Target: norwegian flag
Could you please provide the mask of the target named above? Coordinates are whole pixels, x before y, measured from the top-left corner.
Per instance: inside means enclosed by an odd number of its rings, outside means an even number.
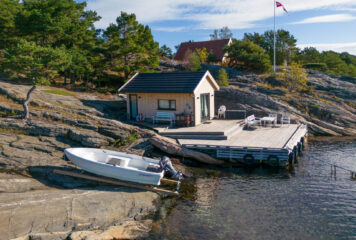
[[[284,6],[283,5],[283,4],[277,1],[276,2],[276,7],[279,8],[277,7],[282,7],[285,12],[288,13],[288,12]]]

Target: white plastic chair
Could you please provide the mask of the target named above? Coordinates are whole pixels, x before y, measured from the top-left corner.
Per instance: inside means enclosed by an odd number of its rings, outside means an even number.
[[[219,119],[222,115],[225,120],[226,106],[222,105],[221,105],[218,110],[218,117]]]
[[[283,113],[281,118],[280,122],[281,120],[281,125],[286,124],[290,125],[290,115],[284,114]]]
[[[269,117],[273,117],[275,120],[273,122],[274,125],[278,124],[277,123],[277,117],[278,115],[274,113],[273,114],[269,114]]]

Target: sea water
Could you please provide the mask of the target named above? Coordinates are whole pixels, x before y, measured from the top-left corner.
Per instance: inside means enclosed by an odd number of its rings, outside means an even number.
[[[201,174],[194,181],[193,198],[180,198],[166,217],[159,220],[159,227],[154,228],[149,238],[154,239],[292,239],[356,239],[356,180],[352,180],[350,172],[336,168],[336,174],[329,164],[334,164],[356,172],[356,141],[352,139],[319,138],[309,141],[302,156],[292,171],[261,168],[252,169],[234,168],[217,169],[215,174]]]

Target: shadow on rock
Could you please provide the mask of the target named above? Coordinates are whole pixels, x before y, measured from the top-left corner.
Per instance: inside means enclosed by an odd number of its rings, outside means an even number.
[[[94,108],[105,115],[103,117],[107,118],[116,119],[121,119],[126,116],[126,101],[122,100],[113,101],[103,100],[93,100],[81,99],[81,102],[86,106]]]
[[[96,181],[89,180],[72,177],[64,175],[57,174],[52,171],[57,170],[67,171],[75,173],[82,173],[84,172],[76,168],[68,167],[46,166],[32,166],[27,168],[31,176],[38,181],[47,186],[62,189],[78,189],[110,191],[125,192],[140,192],[143,190],[132,188],[130,188],[101,183]],[[85,171],[84,174],[96,176]]]

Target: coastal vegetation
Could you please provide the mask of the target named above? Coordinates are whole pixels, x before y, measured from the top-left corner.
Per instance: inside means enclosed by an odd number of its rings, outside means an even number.
[[[146,71],[157,66],[160,53],[158,43],[154,41],[150,28],[137,22],[135,14],[129,14],[122,12],[118,17],[115,24],[112,24],[105,29],[96,29],[93,24],[101,18],[96,12],[85,9],[87,3],[83,2],[79,3],[73,0],[58,1],[54,0],[36,1],[0,0],[2,12],[7,12],[6,17],[1,19],[0,24],[1,35],[0,40],[0,53],[1,62],[0,71],[12,77],[22,77],[24,82],[28,81],[35,85],[59,83],[74,85],[78,84],[95,87],[109,85],[121,86],[135,71]],[[169,49],[162,46],[162,50],[169,56]]]
[[[260,72],[265,72],[269,70],[271,66],[271,63],[268,55],[263,48],[259,46],[251,41],[247,40],[234,40],[232,44],[224,49],[228,55],[228,66],[231,67],[240,69],[245,70]]]
[[[229,86],[228,77],[227,73],[225,69],[221,68],[219,71],[218,78],[217,77],[217,82],[219,85],[220,86],[225,86],[225,87]]]
[[[33,86],[24,98],[18,101],[19,105],[23,103],[25,111],[17,111],[16,114],[22,114],[28,118],[28,105],[31,94],[38,85],[64,86],[68,89],[74,88],[91,89],[101,93],[116,92],[120,86],[137,72],[145,72],[164,71],[159,62],[168,61],[173,57],[173,51],[166,45],[160,46],[154,39],[149,27],[141,24],[137,20],[135,15],[121,12],[114,23],[104,29],[97,29],[94,25],[100,18],[95,11],[86,10],[86,3],[69,0],[58,1],[54,0],[34,1],[0,0],[1,11],[8,13],[0,20],[0,31],[3,33],[0,38],[0,74],[13,78],[19,83]],[[276,61],[283,71],[271,74],[273,58],[273,31],[267,31],[263,34],[257,33],[245,33],[241,40],[233,39],[232,44],[224,49],[228,55],[227,62],[218,62],[215,55],[203,48],[188,52],[190,59],[186,66],[166,70],[171,71],[198,71],[212,66],[216,70],[212,73],[221,86],[239,87],[238,81],[247,81],[243,74],[256,74],[249,83],[273,97],[284,99],[292,105],[299,101],[294,98],[309,96],[317,98],[317,91],[313,91],[314,84],[310,77],[310,69],[341,75],[356,76],[356,57],[348,53],[338,53],[330,51],[320,52],[314,48],[297,49],[297,39],[289,32],[280,28],[276,36]],[[220,39],[233,37],[232,32],[227,26],[221,29],[215,29],[211,35],[211,39]],[[355,109],[355,103],[345,95],[339,103]],[[67,95],[65,91],[49,90],[40,90],[59,95]],[[324,101],[334,101],[334,99],[320,98]],[[8,115],[11,111],[1,110]],[[238,72],[233,77],[231,72]],[[307,109],[316,109],[311,106]]]
[[[96,12],[86,9],[86,2],[77,2],[73,0],[58,1],[54,0],[36,1],[1,0],[1,11],[8,13],[0,20],[0,30],[2,34],[0,38],[0,72],[19,79],[23,83],[31,83],[35,85],[61,84],[70,86],[79,85],[84,87],[99,88],[109,90],[119,87],[137,71],[157,71],[160,58],[172,59],[174,53],[166,44],[159,47],[152,34],[150,28],[139,23],[135,15],[123,12],[117,17],[116,22],[105,29],[97,29],[93,24],[101,19]],[[318,70],[340,75],[356,76],[356,56],[346,53],[338,53],[331,51],[320,52],[314,48],[306,48],[302,50],[296,46],[297,40],[290,32],[281,29],[276,32],[276,59],[277,65],[289,65],[295,62],[305,68]],[[270,72],[273,59],[273,30],[262,33],[245,33],[241,40],[234,39],[233,44],[225,50],[229,55],[228,66],[242,70],[258,72]],[[200,64],[211,63],[216,63],[216,57],[205,49],[190,53],[191,59],[188,69],[194,71],[200,70]],[[220,29],[215,29],[210,36],[211,40],[230,38],[234,37],[231,30],[226,26]]]
[[[297,40],[292,34],[285,30],[281,29],[276,31],[276,65],[285,65],[290,64],[293,62],[297,62],[305,68],[310,69],[317,70],[337,75],[344,75],[354,77],[356,77],[356,56],[350,54],[346,52],[340,53],[332,51],[325,51],[319,52],[316,48],[310,47],[299,49],[296,44]],[[255,33],[245,33],[243,39],[253,42],[265,50],[269,57],[272,64],[273,60],[273,31],[267,31],[263,34]]]
[[[215,56],[204,48],[191,53],[191,60],[187,68],[163,67],[159,63],[173,57],[173,51],[165,45],[159,46],[154,40],[151,30],[137,21],[134,14],[120,13],[115,23],[104,29],[96,29],[93,24],[101,18],[93,11],[87,11],[85,3],[68,0],[0,0],[0,11],[5,14],[0,16],[0,142],[0,172],[2,205],[1,216],[7,224],[0,225],[0,239],[76,239],[80,238],[91,239],[128,239],[153,238],[148,233],[153,225],[150,219],[155,214],[163,218],[177,213],[190,221],[189,216],[181,211],[170,212],[177,202],[174,198],[161,198],[154,193],[113,187],[56,175],[52,170],[61,169],[77,171],[70,162],[63,159],[63,150],[70,147],[106,148],[159,159],[164,154],[180,156],[176,161],[201,166],[190,160],[204,161],[209,164],[222,164],[205,153],[189,150],[183,151],[180,145],[146,128],[125,123],[127,117],[126,100],[117,95],[105,94],[109,91],[114,92],[136,72],[171,71],[199,71],[207,64],[218,69],[214,75],[222,89],[214,94],[217,106],[224,105],[229,109],[246,109],[247,113],[265,116],[271,112],[289,112],[295,121],[307,122],[310,134],[334,136],[356,135],[356,95],[353,78],[323,74],[319,70],[352,76],[349,65],[356,65],[355,55],[319,52],[315,49],[297,49],[288,32],[284,31],[284,40],[278,38],[281,44],[277,50],[279,65],[287,63],[278,74],[271,73],[271,51],[252,39],[232,40],[230,68],[218,63]],[[209,167],[200,168],[198,178],[191,168],[181,167],[190,180],[183,184],[180,192],[186,204],[196,206],[206,216],[206,204],[191,204],[197,199],[212,201],[208,192],[213,192],[217,181],[226,179],[234,184],[240,179],[245,182],[244,175],[251,179],[251,168],[241,172],[239,168],[226,168],[219,170]],[[275,181],[275,177],[284,180],[291,175],[277,174],[275,170],[266,170],[280,191],[280,181]],[[212,38],[232,37],[231,31],[226,27],[215,31]],[[177,228],[175,219],[172,228],[164,222],[155,229],[162,233],[162,227],[167,226],[165,234]],[[21,121],[20,115],[31,116],[31,121]],[[321,210],[320,219],[325,219],[325,214]],[[280,210],[271,201],[272,209]],[[288,42],[291,46],[282,45],[282,41]],[[303,228],[299,236],[306,236]],[[21,108],[22,103],[26,104],[24,112]],[[232,70],[238,73],[231,78]],[[8,77],[15,78],[13,82],[8,81]],[[322,170],[329,174],[329,167]],[[31,113],[26,109],[28,104],[31,108]],[[261,173],[261,168],[257,168],[257,175]],[[262,188],[263,194],[270,192]],[[271,210],[265,213],[271,217]],[[217,236],[215,229],[212,239]],[[309,206],[304,213],[310,212]],[[300,181],[305,185],[305,178]],[[239,198],[232,198],[237,203]],[[197,221],[202,226],[206,223]],[[327,236],[333,229],[323,235]]]

